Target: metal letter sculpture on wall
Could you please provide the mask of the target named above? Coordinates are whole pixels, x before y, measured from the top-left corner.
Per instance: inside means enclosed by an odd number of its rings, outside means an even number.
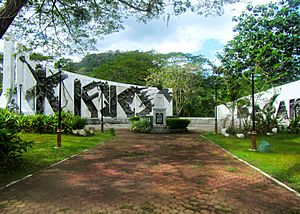
[[[96,81],[92,78],[79,75],[67,72],[63,72],[62,78],[66,83],[70,83],[72,81],[73,89],[73,98],[69,91],[67,91],[72,102],[65,101],[67,107],[66,111],[73,111],[75,115],[93,118],[99,118],[99,111],[103,116],[113,118],[118,117],[145,116],[151,114],[153,105],[153,99],[156,93],[163,91],[156,88],[151,88],[111,82],[109,83],[102,81]],[[46,69],[38,64],[35,69],[26,61],[24,56],[18,58],[27,65],[36,82],[36,85],[26,91],[26,99],[29,104],[31,99],[33,103],[31,108],[34,107],[35,113],[46,113],[44,104],[45,98],[48,100],[53,112],[58,111],[58,97],[54,95],[59,83],[59,73],[54,74],[49,70],[52,74],[48,76],[46,74]],[[170,108],[172,108],[172,94],[168,89],[164,89],[163,93],[169,104]],[[103,102],[100,106],[100,97],[103,98]],[[73,106],[67,106],[68,103],[72,103]],[[68,90],[64,84],[64,90]],[[70,84],[66,85],[70,87]],[[170,111],[172,115],[172,109]]]
[[[25,57],[21,56],[20,59],[23,62],[27,65],[33,76],[36,81],[36,85],[34,87],[35,91],[36,103],[35,110],[36,108],[36,113],[41,114],[45,113],[44,112],[44,102],[45,98],[47,99],[50,105],[54,112],[58,111],[58,96],[55,96],[55,92],[54,90],[57,86],[59,83],[59,73],[56,73],[46,77],[46,70],[39,64],[37,65],[35,69],[33,69],[29,63],[25,60]],[[62,80],[65,80],[67,77],[66,73],[62,75]],[[30,93],[30,90],[27,90],[26,93]]]

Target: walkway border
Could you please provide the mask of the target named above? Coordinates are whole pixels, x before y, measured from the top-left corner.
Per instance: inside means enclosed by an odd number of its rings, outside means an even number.
[[[257,171],[262,174],[266,177],[270,179],[274,182],[283,187],[289,191],[293,193],[297,196],[300,197],[300,193],[290,187],[282,182],[274,178],[270,175],[266,173],[258,168],[252,165],[246,161],[238,157],[222,147],[206,137],[202,135],[200,135],[200,136],[216,146],[224,151],[235,158],[236,159],[240,161]]]

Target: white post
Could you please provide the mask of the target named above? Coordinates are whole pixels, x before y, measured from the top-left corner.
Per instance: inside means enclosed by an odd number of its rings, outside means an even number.
[[[20,109],[20,103],[24,104],[25,102],[24,86],[24,63],[19,59],[20,55],[18,53],[16,56],[16,72],[15,85],[17,88],[17,102],[16,102]],[[22,86],[20,89],[20,85],[22,85]],[[20,92],[22,95],[20,96]],[[22,100],[20,100],[20,98],[21,97]],[[19,90],[21,89],[21,91]]]

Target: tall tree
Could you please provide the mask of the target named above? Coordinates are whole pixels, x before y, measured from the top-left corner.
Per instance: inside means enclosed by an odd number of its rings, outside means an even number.
[[[94,50],[96,41],[104,35],[117,31],[124,28],[123,23],[124,19],[130,16],[136,16],[138,20],[146,22],[148,20],[159,16],[165,13],[167,21],[171,15],[178,15],[185,12],[190,11],[205,15],[218,14],[222,14],[224,4],[237,2],[240,0],[207,0],[203,1],[177,0],[166,1],[160,0],[7,0],[0,4],[0,37],[1,39],[10,27],[9,36],[17,40],[26,40],[30,46],[38,45],[42,47],[49,47],[50,50],[72,51]]]
[[[238,34],[224,47],[224,52],[220,57],[223,66],[229,71],[234,71],[247,78],[250,79],[250,73],[254,71],[256,78],[256,86],[258,90],[263,90],[275,84],[282,84],[299,79],[300,75],[300,19],[299,6],[300,2],[297,0],[283,0],[276,3],[270,3],[266,5],[260,5],[256,6],[248,5],[247,10],[238,17],[233,18],[238,23],[233,30]]]
[[[158,69],[151,69],[151,74],[148,76],[147,81],[148,85],[155,86],[160,86],[164,88],[172,88],[173,92],[174,111],[177,116],[195,116],[195,113],[200,111],[195,111],[197,107],[202,110],[206,108],[206,110],[209,109],[208,104],[206,106],[202,105],[202,109],[200,104],[205,104],[201,101],[213,100],[209,99],[209,98],[213,98],[207,89],[204,88],[202,83],[204,82],[199,68],[200,66],[196,64],[186,64],[182,65],[175,64]],[[199,99],[201,94],[206,89],[207,94],[205,96],[209,97],[208,99]],[[204,111],[199,113],[203,116]],[[213,103],[214,102],[208,102]]]

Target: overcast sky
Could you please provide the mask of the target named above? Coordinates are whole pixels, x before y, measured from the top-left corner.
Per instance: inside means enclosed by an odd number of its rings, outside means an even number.
[[[191,13],[187,13],[177,17],[172,17],[168,23],[164,19],[150,21],[146,24],[142,23],[138,23],[135,19],[129,19],[125,21],[125,30],[105,36],[104,39],[97,41],[97,47],[100,53],[111,50],[122,50],[120,51],[136,50],[145,51],[154,50],[160,53],[176,52],[180,52],[196,54],[202,54],[211,59],[215,57],[215,52],[222,50],[223,46],[231,39],[233,38],[233,34],[232,30],[234,25],[232,21],[232,17],[241,13],[245,8],[246,3],[240,3],[229,6],[226,6],[224,15],[215,17],[204,17]],[[266,3],[271,0],[252,0],[253,3]],[[77,61],[81,58],[78,57],[71,57]],[[0,50],[3,51],[3,45],[0,43]]]

